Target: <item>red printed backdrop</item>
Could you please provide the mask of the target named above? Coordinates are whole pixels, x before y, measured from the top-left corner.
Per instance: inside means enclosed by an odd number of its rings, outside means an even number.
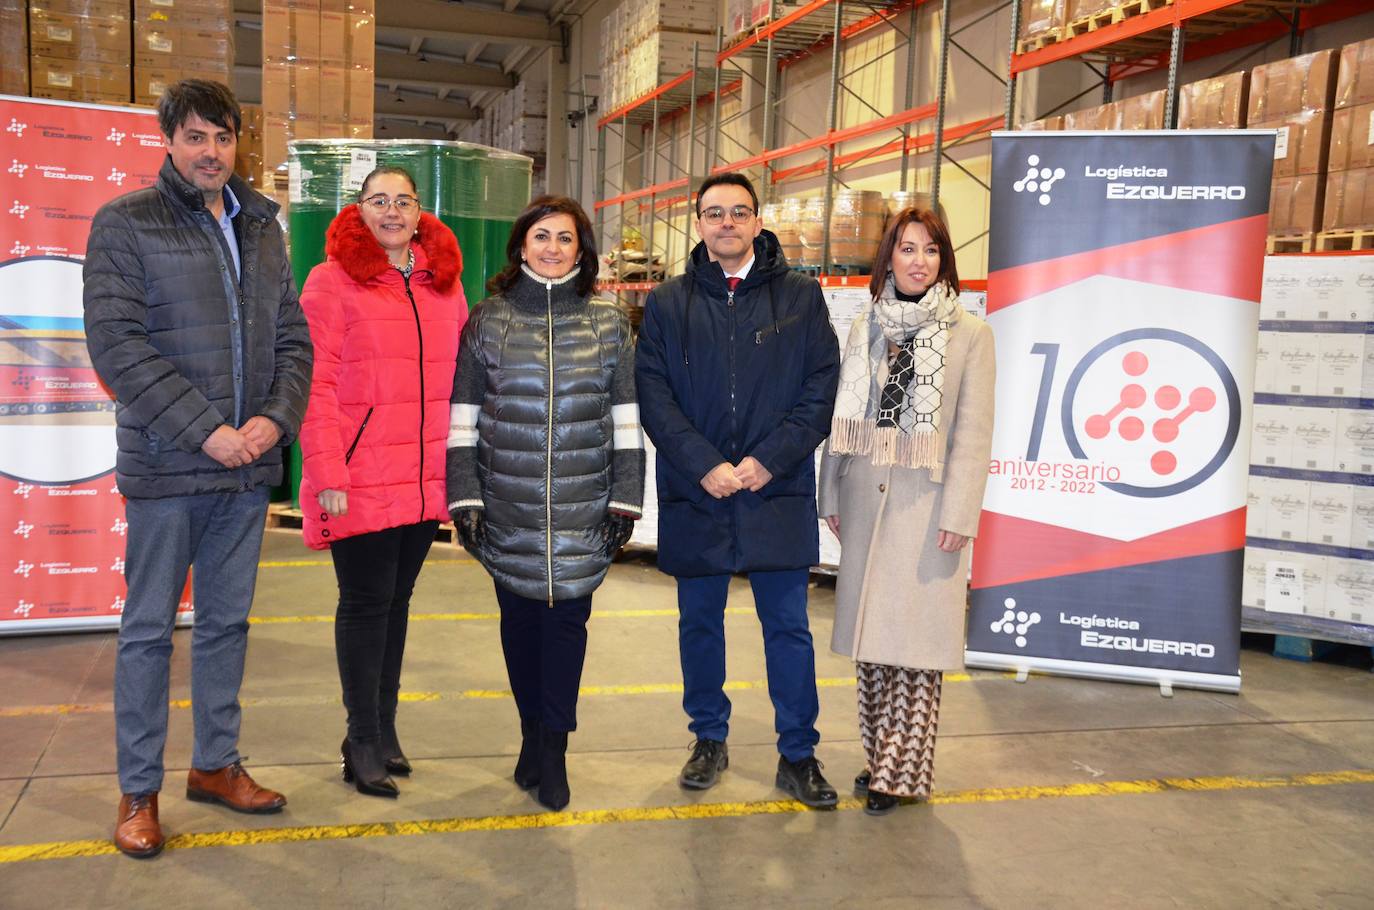
[[[114,477],[114,403],[91,367],[82,326],[81,271],[91,220],[101,205],[120,195],[153,184],[166,152],[152,111],[0,97],[0,535],[6,555],[0,565],[0,634],[56,628],[99,628],[117,625],[126,590],[123,573],[127,524]]]

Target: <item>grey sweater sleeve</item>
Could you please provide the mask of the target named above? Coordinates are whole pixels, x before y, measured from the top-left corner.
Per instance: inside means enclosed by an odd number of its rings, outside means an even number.
[[[486,372],[479,352],[481,312],[480,305],[471,315],[462,331],[451,399],[450,431],[446,450],[446,484],[448,511],[452,514],[460,510],[484,507],[478,471],[477,450],[478,439],[477,422],[485,392]]]
[[[608,510],[637,519],[641,517],[645,479],[646,456],[636,394],[634,360],[635,350],[627,318],[620,312],[619,326],[621,337],[611,391],[611,409],[613,424],[613,450],[611,466],[611,494]]]

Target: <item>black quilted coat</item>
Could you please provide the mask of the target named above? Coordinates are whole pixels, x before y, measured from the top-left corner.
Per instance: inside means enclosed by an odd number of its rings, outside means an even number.
[[[155,186],[124,195],[103,206],[94,217],[84,269],[84,313],[88,345],[96,371],[117,396],[117,482],[122,493],[131,498],[158,498],[240,490],[281,482],[281,446],[289,445],[299,428],[308,396],[312,354],[307,323],[299,303],[274,203],[234,176],[228,185],[242,206],[234,222],[242,266],[242,280],[235,280],[232,256],[214,216],[205,207],[200,192],[177,173],[168,157]],[[221,424],[241,425],[256,414],[271,418],[283,432],[279,445],[245,468],[227,469],[201,451],[203,443]]]

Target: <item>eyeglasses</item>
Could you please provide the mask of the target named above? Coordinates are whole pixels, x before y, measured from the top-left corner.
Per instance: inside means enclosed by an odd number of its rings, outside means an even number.
[[[419,201],[413,197],[403,195],[393,199],[381,194],[362,200],[360,204],[368,207],[378,214],[383,213],[390,207],[394,205],[400,213],[407,214],[414,209],[419,209]]]
[[[709,224],[716,225],[723,223],[727,210],[720,206],[713,206],[700,211],[700,218]],[[742,205],[735,205],[728,210],[732,222],[739,224],[746,222],[756,214],[752,208]]]

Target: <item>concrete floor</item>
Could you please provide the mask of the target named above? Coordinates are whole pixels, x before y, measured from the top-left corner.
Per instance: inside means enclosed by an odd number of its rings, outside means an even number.
[[[332,569],[293,532],[273,531],[265,543],[245,685],[242,748],[257,779],[288,794],[291,803],[280,816],[244,816],[184,800],[181,783],[190,756],[191,712],[173,707],[161,817],[175,848],[146,863],[104,853],[117,802],[111,707],[113,634],[0,640],[0,908],[218,907],[313,907],[896,908],[1374,907],[1374,675],[1365,667],[1292,663],[1247,650],[1240,697],[1180,691],[1170,701],[1146,687],[1043,678],[1022,685],[1002,674],[974,672],[946,684],[936,768],[937,803],[870,819],[849,799],[834,813],[802,811],[772,787],[776,759],[758,627],[744,583],[736,583],[727,624],[735,707],[730,770],[711,792],[687,794],[675,782],[691,738],[680,705],[673,585],[651,566],[633,561],[616,566],[595,601],[578,731],[570,741],[571,815],[548,816],[510,781],[519,730],[501,659],[491,584],[480,567],[446,544],[437,544],[416,591],[399,728],[416,770],[396,802],[360,796],[338,779],[337,750],[343,727],[329,618],[335,592]],[[820,587],[811,600],[821,686],[821,759],[842,793],[862,763],[855,728],[851,663],[827,652],[834,589]],[[173,699],[189,698],[187,634],[181,632],[174,661]],[[71,858],[33,858],[22,846],[56,842]],[[1328,772],[1364,771],[1345,784]]]

